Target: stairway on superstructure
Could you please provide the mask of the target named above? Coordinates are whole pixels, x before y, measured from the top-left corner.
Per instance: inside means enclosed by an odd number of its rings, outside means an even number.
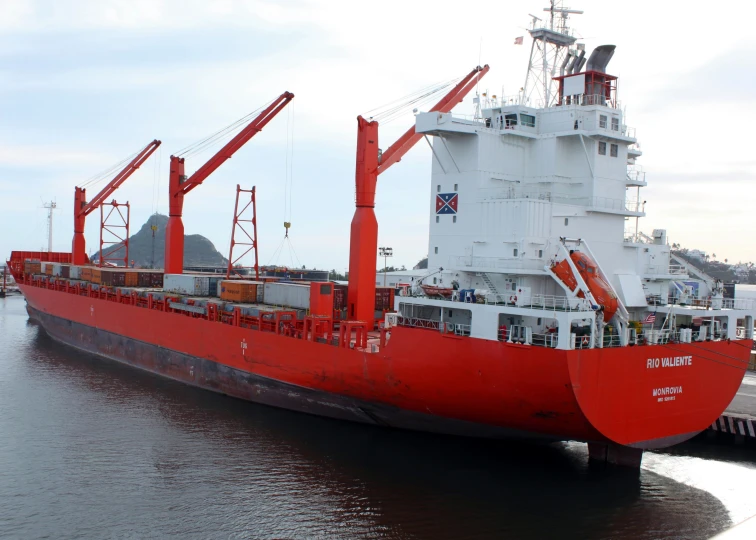
[[[492,294],[497,295],[499,294],[497,289],[496,287],[488,275],[488,273],[481,273],[481,277],[484,282]]]
[[[670,253],[670,259],[678,263],[688,274],[692,274],[706,282],[710,284],[714,284],[717,280],[699,268],[674,253]]]

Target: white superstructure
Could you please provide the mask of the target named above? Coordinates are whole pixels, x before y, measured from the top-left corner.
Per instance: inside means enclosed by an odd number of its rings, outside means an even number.
[[[556,27],[530,29],[536,51],[553,42],[562,44],[552,55],[539,57],[541,73],[553,74],[546,83],[536,77],[544,96],[537,107],[531,91],[509,99],[479,98],[479,112],[475,119],[458,117],[451,113],[421,113],[416,116],[416,132],[432,137],[433,161],[430,200],[429,271],[444,268],[423,281],[429,287],[452,288],[452,298],[400,298],[397,302],[401,317],[436,323],[444,330],[451,320],[456,332],[485,339],[515,339],[521,342],[562,348],[615,346],[671,339],[682,340],[752,336],[754,309],[752,302],[723,298],[722,285],[671,254],[665,229],[654,229],[649,236],[639,229],[639,219],[645,216],[641,188],[646,186],[645,173],[635,164],[640,155],[634,128],[628,127],[616,96],[616,78],[606,72],[615,46],[599,46],[588,55],[567,33],[566,26]],[[554,266],[568,257],[572,249],[588,254],[621,302],[614,318],[604,321],[585,281],[577,277],[578,287],[571,289],[551,271]],[[533,57],[525,87],[533,84]]]

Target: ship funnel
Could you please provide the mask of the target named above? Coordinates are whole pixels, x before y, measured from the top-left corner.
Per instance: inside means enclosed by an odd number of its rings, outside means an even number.
[[[586,51],[582,50],[578,53],[576,53],[576,57],[574,62],[572,66],[571,74],[576,74],[580,72],[581,67],[584,62],[585,52]]]
[[[576,63],[575,69],[575,73],[580,73],[582,70],[586,62],[585,54],[585,50],[581,51],[580,55]]]
[[[614,45],[601,45],[594,49],[588,61],[587,67],[587,71],[595,71],[603,73],[606,73],[606,68],[614,53],[616,46]]]
[[[565,55],[565,58],[560,68],[560,76],[564,76],[566,71],[566,67],[575,53],[573,51],[569,51],[567,55]]]

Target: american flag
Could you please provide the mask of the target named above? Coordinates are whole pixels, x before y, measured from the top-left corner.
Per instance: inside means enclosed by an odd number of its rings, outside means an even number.
[[[521,36],[515,38],[514,43],[516,45],[522,45],[523,43],[523,36]]]
[[[654,313],[649,313],[645,318],[643,321],[643,324],[652,324],[654,323],[656,318],[656,314]]]

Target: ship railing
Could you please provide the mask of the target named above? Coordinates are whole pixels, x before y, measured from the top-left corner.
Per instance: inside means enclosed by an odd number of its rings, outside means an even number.
[[[643,202],[624,199],[619,199],[603,197],[593,197],[589,199],[589,203],[592,207],[618,211],[639,212],[643,212]]]
[[[416,317],[398,316],[398,325],[403,326],[415,328],[425,328],[439,330],[441,327],[441,322],[438,320],[427,319]]]
[[[455,335],[464,336],[469,336],[471,332],[471,325],[467,324],[454,324],[454,333]]]
[[[634,183],[646,183],[646,173],[642,170],[634,169],[632,170],[628,170],[626,176],[628,181]]]
[[[603,106],[610,108],[621,108],[621,103],[616,100],[609,99],[603,94],[575,94],[577,95],[563,96],[561,104],[557,103],[551,106],[568,107],[590,106],[594,105]],[[541,99],[538,103],[539,108],[543,106],[543,101]]]
[[[618,347],[622,346],[621,337],[617,334],[611,334],[605,333],[602,339],[602,344],[604,348],[614,347]]]
[[[667,265],[651,265],[646,267],[645,273],[649,274],[664,275],[687,275],[685,268],[679,265],[673,264]]]
[[[551,333],[546,333],[532,334],[532,345],[537,346],[549,348],[556,348],[558,343],[558,334],[553,332]]]
[[[502,269],[519,269],[542,270],[544,265],[543,261],[536,259],[526,259],[493,257],[464,256],[452,256],[450,259],[451,266],[456,267]]]
[[[552,311],[568,312],[577,311],[592,311],[590,303],[585,299],[581,298],[569,298],[564,296],[544,295],[540,294],[534,295],[519,295],[515,292],[504,294],[494,293],[485,294],[485,303],[495,305],[515,305],[519,307]]]
[[[675,305],[692,309],[709,310],[721,310],[725,309],[742,310],[752,310],[756,309],[756,299],[736,298],[705,298],[701,299],[695,298],[689,298],[683,302],[677,303],[678,299],[673,299],[669,302],[665,302],[661,297],[647,297],[647,303],[651,306],[660,306]]]
[[[578,335],[573,333],[571,334],[572,344],[572,349],[590,349],[590,335]]]

